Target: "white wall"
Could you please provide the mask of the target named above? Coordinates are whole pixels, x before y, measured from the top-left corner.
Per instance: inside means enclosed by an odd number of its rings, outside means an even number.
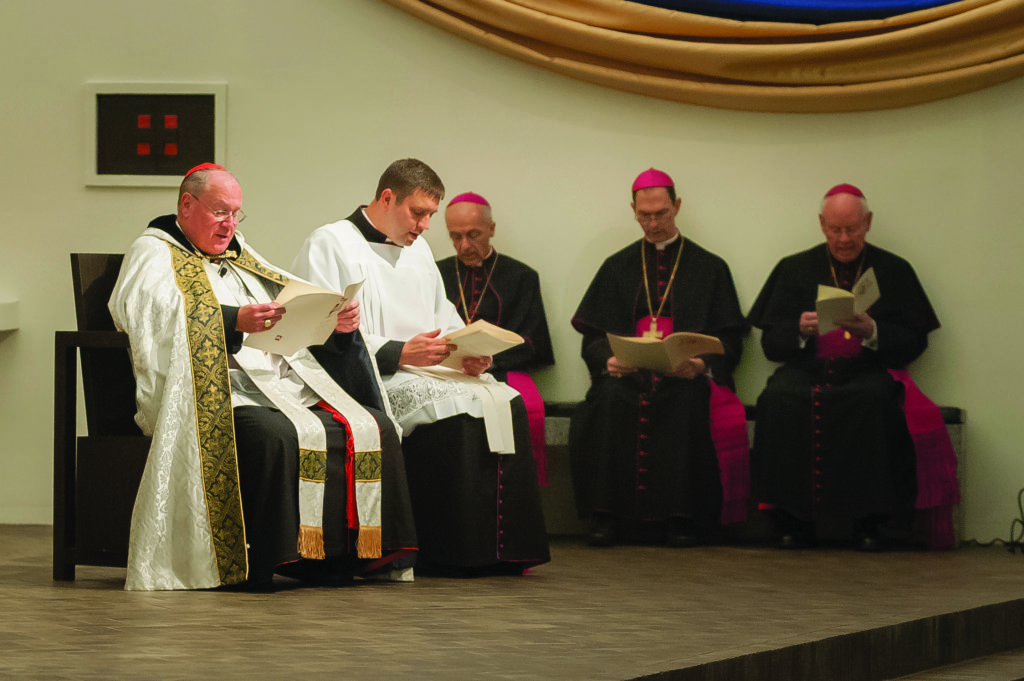
[[[1024,422],[1014,414],[1024,369],[1012,354],[1024,327],[1015,305],[1022,293],[1016,271],[1024,240],[1012,197],[1024,164],[1024,79],[947,101],[896,111],[834,115],[771,115],[712,110],[643,98],[569,80],[480,49],[373,0],[183,0],[171,5],[110,0],[74,3],[45,0],[5,0],[0,11],[0,223],[6,247],[0,252],[0,297],[21,300],[21,329],[0,335],[0,523],[50,522],[53,330],[74,328],[68,252],[123,250],[152,216],[173,211],[174,189],[85,188],[82,85],[87,81],[222,81],[228,84],[227,162],[245,188],[246,234],[259,250],[286,267],[311,228],[345,216],[357,203],[369,201],[379,172],[394,158],[416,155],[431,164],[445,180],[450,196],[469,189],[486,195],[494,205],[500,250],[531,262],[540,272],[559,365],[539,376],[547,400],[581,399],[587,380],[569,318],[600,260],[640,234],[629,212],[629,184],[637,172],[653,165],[673,174],[684,198],[680,225],[686,234],[728,259],[746,309],[777,258],[817,243],[816,204],[826,187],[845,180],[865,189],[876,213],[871,239],[913,261],[944,324],[912,373],[935,402],[967,408],[969,465],[964,493],[969,538],[1006,537],[1024,479]],[[753,403],[771,367],[752,338],[738,375],[740,398]],[[428,239],[438,254],[449,252],[440,218]]]

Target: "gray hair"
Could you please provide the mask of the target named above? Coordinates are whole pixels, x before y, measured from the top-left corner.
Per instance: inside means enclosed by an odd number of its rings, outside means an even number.
[[[198,198],[204,192],[208,185],[213,172],[223,172],[234,178],[234,175],[225,169],[215,168],[208,168],[193,172],[184,178],[179,188],[178,205],[180,207],[182,198],[186,192]]]

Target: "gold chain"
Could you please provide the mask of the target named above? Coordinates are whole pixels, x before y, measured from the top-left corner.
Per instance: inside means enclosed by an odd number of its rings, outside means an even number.
[[[665,294],[661,297],[659,307],[656,314],[654,311],[650,294],[645,251],[646,253],[645,240],[641,238],[641,255],[646,296],[649,314],[652,318],[652,323],[660,316],[671,289],[672,284],[680,261],[683,248],[682,235],[679,235],[680,247],[669,279],[666,287]]]
[[[466,302],[461,275],[459,272],[459,260],[457,256],[455,260],[455,265],[460,298],[463,310],[463,315],[467,325],[471,323],[475,314],[471,315]],[[489,284],[498,259],[498,254],[496,250],[494,254],[495,258],[489,271],[480,298],[477,302],[475,310],[478,310],[481,302],[488,289]]]

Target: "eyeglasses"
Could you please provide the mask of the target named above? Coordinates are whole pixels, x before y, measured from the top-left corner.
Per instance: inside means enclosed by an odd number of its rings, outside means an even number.
[[[863,225],[858,225],[858,226],[842,228],[843,227],[830,226],[826,227],[825,230],[829,236],[838,237],[842,235],[849,237],[856,237],[861,235],[865,231]]]
[[[243,222],[247,215],[240,209],[234,212],[223,210],[215,210],[211,208],[206,204],[196,195],[188,192],[199,203],[210,212],[213,217],[219,222],[223,222],[233,218],[239,223]]]
[[[648,212],[636,211],[635,215],[638,222],[642,224],[646,224],[652,222],[661,223],[670,218],[671,212],[669,209],[665,208],[653,213]]]

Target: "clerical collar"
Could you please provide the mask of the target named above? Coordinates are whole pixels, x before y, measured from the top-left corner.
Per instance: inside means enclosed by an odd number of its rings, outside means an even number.
[[[361,205],[346,219],[350,222],[357,228],[365,239],[371,243],[375,243],[395,245],[381,232],[375,228],[365,213],[366,205]]]
[[[838,260],[833,257],[827,244],[826,243],[825,249],[831,272],[833,286],[847,290],[851,290],[858,280],[863,272],[869,245],[865,244],[860,254],[853,260],[849,262],[843,262]]]
[[[236,236],[233,236],[228,248],[222,254],[212,255],[204,253],[190,241],[177,221],[177,215],[171,214],[155,218],[149,223],[148,227],[160,230],[167,234],[186,250],[201,257],[211,260],[218,260],[223,259],[232,260],[237,258],[241,252],[241,247]]]
[[[491,278],[495,269],[498,257],[497,251],[492,247],[487,259],[483,260],[481,265],[473,268],[467,268],[467,276],[475,269],[482,268],[487,265],[487,261],[493,257],[493,259],[488,269],[486,269],[487,275],[486,279],[480,292],[480,296],[474,302],[472,299],[472,292],[468,305],[465,294],[463,282],[463,278],[459,270],[459,262],[457,255],[455,263],[456,278],[459,289],[459,301],[461,305],[461,310],[460,314],[467,325],[473,323],[475,315],[480,310],[480,305],[490,286]]]
[[[678,231],[675,235],[668,239],[660,242],[653,243],[645,240],[652,245],[658,250],[663,250],[672,244],[678,239],[679,239],[681,235]]]
[[[459,260],[457,267],[460,266],[469,269],[469,270],[481,267],[488,267],[489,263],[498,256],[495,248],[491,245],[489,254],[478,265],[471,267],[466,265],[458,259],[457,254],[455,259]]]

